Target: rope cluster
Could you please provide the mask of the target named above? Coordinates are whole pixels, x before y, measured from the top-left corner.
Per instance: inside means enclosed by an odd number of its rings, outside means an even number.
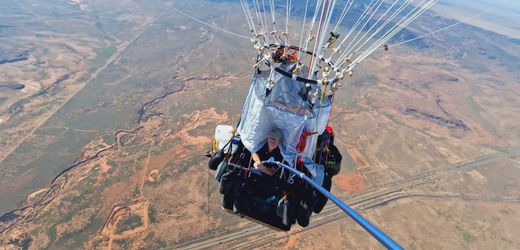
[[[396,0],[391,3],[384,3],[386,0],[371,0],[367,5],[364,1],[348,0],[344,1],[336,0],[306,0],[300,31],[293,31],[296,24],[290,24],[291,12],[295,5],[303,5],[303,1],[281,0],[241,0],[241,5],[251,33],[250,40],[253,46],[258,52],[255,67],[267,66],[272,68],[276,63],[277,53],[283,48],[285,58],[292,55],[297,64],[292,73],[305,78],[315,80],[320,84],[333,84],[342,79],[347,75],[352,75],[352,70],[373,52],[383,47],[388,48],[386,44],[389,40],[439,0]],[[305,65],[308,69],[307,75],[303,77],[301,70]],[[353,9],[363,8],[362,14],[357,14]],[[283,20],[281,25],[277,20],[277,14],[279,19]],[[358,15],[352,18],[346,18],[354,15]],[[340,29],[344,34],[339,34]]]

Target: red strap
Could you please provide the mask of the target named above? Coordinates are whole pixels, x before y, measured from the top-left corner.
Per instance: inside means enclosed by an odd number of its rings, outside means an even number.
[[[305,149],[306,145],[306,139],[307,137],[317,133],[318,132],[310,132],[304,131],[300,137],[300,140],[296,147],[296,149],[298,153],[302,153]]]

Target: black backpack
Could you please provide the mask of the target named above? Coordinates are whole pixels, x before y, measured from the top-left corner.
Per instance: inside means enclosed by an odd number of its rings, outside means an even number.
[[[216,170],[221,163],[226,159],[226,156],[228,156],[230,152],[230,148],[229,146],[226,153],[225,151],[226,147],[231,143],[231,140],[224,145],[222,149],[215,151],[211,156],[209,162],[208,160],[208,165],[209,169],[214,170]]]
[[[331,177],[336,175],[341,171],[341,166],[342,156],[338,149],[334,144],[334,134],[326,130],[317,138],[317,147],[315,155],[315,161],[319,164],[324,165],[326,173]]]
[[[327,161],[325,163],[325,170],[327,174],[331,177],[336,175],[340,172],[341,168],[342,155],[341,154],[338,149],[335,145],[329,145],[329,153]]]

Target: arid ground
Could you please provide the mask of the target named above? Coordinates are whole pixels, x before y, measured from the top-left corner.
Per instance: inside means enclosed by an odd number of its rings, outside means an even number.
[[[281,233],[228,213],[221,208],[218,187],[204,155],[209,146],[216,124],[237,124],[253,71],[251,66],[255,53],[247,40],[213,29],[182,14],[189,13],[208,23],[236,33],[247,34],[247,29],[239,4],[226,1],[173,1],[19,0],[0,4],[0,87],[0,110],[0,249],[234,249],[265,248],[298,249],[378,249],[383,247],[330,202],[320,214],[313,216],[307,229],[296,226],[288,233]],[[479,27],[462,24],[413,42],[378,51],[357,68],[336,95],[332,123],[336,133],[336,143],[344,157],[341,173],[334,178],[332,192],[390,235],[406,249],[520,249],[520,40]],[[435,12],[428,12],[408,29],[418,36],[456,22]]]

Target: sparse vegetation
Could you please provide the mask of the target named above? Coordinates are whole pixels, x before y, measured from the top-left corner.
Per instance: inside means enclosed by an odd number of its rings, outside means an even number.
[[[55,241],[57,239],[56,228],[55,226],[51,227],[47,232],[48,238],[49,236],[50,241]]]
[[[116,233],[120,234],[120,233],[137,228],[143,225],[143,223],[142,218],[138,215],[135,214],[131,214],[127,216],[118,223]]]
[[[157,211],[155,207],[151,205],[150,204],[148,211],[148,215],[150,223],[154,224],[157,223]]]
[[[131,240],[126,238],[121,238],[123,239],[118,239],[114,240],[114,243],[120,247],[122,249],[129,249],[131,245]]]
[[[78,212],[73,212],[73,215],[70,216],[70,219],[65,220],[65,223],[61,223],[56,226],[56,235],[57,239],[63,238],[63,236],[72,234],[77,233],[81,231],[90,225],[97,209],[97,208],[93,207],[89,207]]]
[[[456,226],[457,229],[462,236],[465,242],[467,243],[471,243],[476,240],[476,237],[471,234],[460,227],[458,226]]]
[[[30,60],[0,68],[0,76],[25,80],[33,85],[22,95],[0,95],[0,113],[14,116],[1,116],[0,182],[4,188],[0,194],[0,209],[8,211],[37,187],[47,186],[56,173],[68,167],[80,156],[85,145],[101,138],[103,142],[90,148],[96,150],[114,143],[114,131],[136,129],[140,106],[184,83],[187,88],[160,101],[146,114],[161,113],[161,127],[141,129],[123,138],[121,146],[67,173],[65,185],[44,205],[26,210],[28,220],[13,226],[13,230],[29,231],[34,238],[33,247],[44,247],[45,233],[49,238],[48,249],[75,249],[108,245],[108,237],[100,230],[112,206],[123,206],[144,200],[150,201],[148,211],[131,211],[117,222],[116,233],[123,234],[143,226],[144,218],[140,213],[148,213],[150,228],[124,239],[113,238],[113,248],[132,249],[145,237],[148,248],[173,249],[178,242],[230,229],[250,223],[221,210],[217,184],[210,175],[209,193],[203,151],[209,146],[198,136],[212,136],[215,124],[236,124],[250,80],[252,52],[249,44],[195,22],[169,9],[171,5],[181,7],[176,1],[105,1],[48,1],[40,5],[2,3],[2,17],[8,27],[0,26],[4,38],[0,47],[22,47],[32,49]],[[489,166],[480,164],[478,169],[487,169],[480,183],[464,175],[466,168],[443,172],[443,168],[518,144],[520,136],[518,86],[518,44],[469,26],[450,32],[439,32],[430,42],[436,46],[421,49],[405,46],[395,47],[388,53],[381,52],[355,72],[336,93],[332,123],[343,157],[342,175],[354,172],[367,183],[362,192],[393,187],[414,178],[428,178],[433,173],[444,173],[426,182],[418,181],[403,192],[418,190],[470,193],[483,196],[516,195],[520,187],[518,161],[501,165],[492,157]],[[474,247],[493,245],[499,250],[519,246],[518,233],[510,218],[519,217],[517,203],[474,203],[461,199],[437,199],[422,203],[413,203],[424,198],[417,197],[411,200],[389,201],[363,212],[374,215],[375,224],[389,226],[400,220],[391,232],[408,248],[460,248],[460,243]],[[235,0],[222,5],[209,1],[183,1],[183,10],[220,27],[245,34],[247,29]],[[293,248],[309,248],[309,236],[329,241],[331,249],[340,248],[340,244],[367,244],[366,248],[374,248],[374,243],[345,220],[302,232],[303,237]],[[399,108],[412,106],[438,116],[443,112],[434,101],[437,95],[442,95],[442,106],[449,114],[464,120],[473,132],[454,136],[452,130],[412,116],[404,116]],[[422,21],[418,19],[417,30],[431,30],[453,22],[433,13]],[[138,186],[149,177],[140,175],[152,169],[159,170],[158,180],[146,183],[141,197]],[[342,198],[357,199],[359,194],[347,193],[337,182],[331,191]],[[231,73],[230,81],[203,81],[196,78],[202,75],[217,76]],[[488,217],[479,221],[478,232],[466,222],[479,215]],[[69,72],[71,78],[51,88],[47,86]],[[92,205],[103,207],[103,211],[84,214],[83,210]],[[331,239],[329,232],[339,232],[346,236],[343,240]],[[498,156],[504,158],[520,153],[517,148]],[[356,148],[361,160],[350,156],[348,148]],[[216,112],[200,117],[195,114],[215,108]],[[430,245],[432,234],[444,245]],[[150,167],[145,165],[152,140]],[[243,238],[244,244],[262,234]],[[459,239],[458,245],[451,245],[453,237]],[[93,164],[101,170],[87,171]],[[102,69],[112,55],[114,60]],[[217,247],[228,248],[225,241]],[[86,5],[84,11],[76,2]],[[10,107],[2,107],[7,103],[15,103]],[[267,247],[277,247],[278,241]],[[483,47],[482,53],[474,47]]]
[[[100,49],[97,51],[95,59],[91,62],[91,71],[93,71],[103,66],[111,56],[115,53],[117,44],[113,43],[109,43],[104,47]]]
[[[106,135],[101,138],[103,138],[103,142],[108,145],[112,145],[114,142],[114,135],[110,134],[108,135]]]

